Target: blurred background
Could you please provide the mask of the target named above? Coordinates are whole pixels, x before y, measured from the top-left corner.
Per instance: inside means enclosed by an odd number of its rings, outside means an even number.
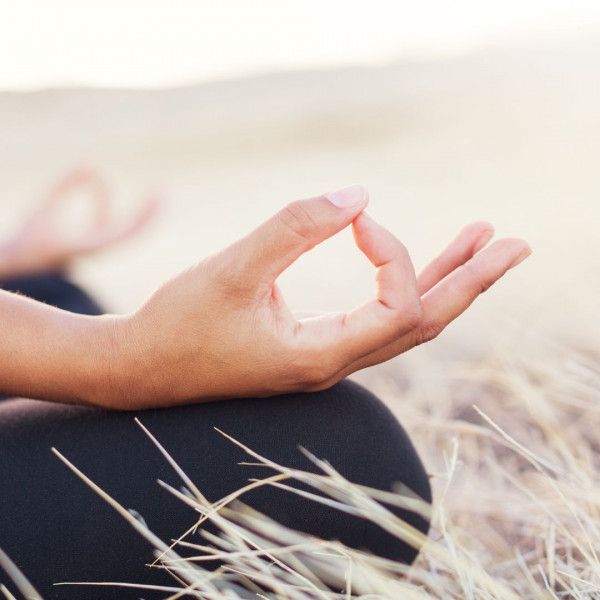
[[[600,173],[600,3],[596,0],[440,0],[359,2],[352,0],[160,2],[125,0],[99,2],[3,0],[0,24],[0,232],[5,238],[57,178],[73,165],[95,165],[110,181],[117,213],[131,214],[148,191],[160,190],[166,200],[158,219],[135,239],[78,263],[75,277],[93,290],[112,311],[132,311],[160,282],[250,230],[288,202],[356,182],[364,184],[371,193],[370,213],[405,242],[418,268],[437,253],[468,221],[491,220],[500,236],[524,237],[531,243],[535,254],[483,297],[432,346],[414,351],[444,357],[487,351],[501,339],[513,345],[532,332],[551,344],[556,341],[593,348],[600,326],[595,318],[600,294],[598,245]],[[345,231],[300,260],[281,280],[292,308],[346,310],[373,295],[373,271]]]

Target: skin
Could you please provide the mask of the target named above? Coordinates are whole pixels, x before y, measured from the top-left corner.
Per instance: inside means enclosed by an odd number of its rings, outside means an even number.
[[[63,402],[86,404],[115,409],[139,409],[239,397],[264,397],[286,392],[322,390],[360,369],[385,361],[435,337],[483,292],[532,252],[526,242],[518,239],[500,239],[484,249],[492,234],[492,226],[484,222],[471,223],[416,277],[408,252],[399,240],[365,213],[369,195],[363,187],[355,185],[329,194],[293,202],[242,239],[166,282],[132,314],[95,317],[75,315],[8,293],[0,293],[0,387],[6,393]],[[347,313],[331,313],[305,318],[296,317],[286,304],[275,280],[301,255],[351,224],[357,246],[376,268],[375,298]]]
[[[39,205],[25,220],[11,240],[0,247],[0,275],[2,279],[39,272],[66,270],[75,257],[92,253],[130,237],[142,229],[155,215],[159,206],[158,197],[148,197],[129,221],[118,221],[111,217],[110,208],[110,191],[104,179],[94,170],[82,166],[69,172],[52,186]],[[63,211],[73,199],[73,192],[83,192],[87,197],[91,209],[91,219],[75,232],[70,235],[59,227]]]

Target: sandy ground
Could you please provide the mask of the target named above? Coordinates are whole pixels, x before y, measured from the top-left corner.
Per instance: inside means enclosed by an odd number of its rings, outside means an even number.
[[[0,233],[6,234],[59,172],[76,163],[97,164],[113,185],[118,211],[130,212],[147,189],[162,189],[166,199],[160,218],[139,238],[80,264],[75,275],[95,291],[113,311],[133,310],[162,280],[248,231],[285,203],[354,182],[364,183],[371,192],[371,214],[398,235],[408,246],[417,267],[434,255],[466,222],[485,218],[495,224],[499,235],[525,237],[533,246],[534,256],[491,291],[435,343],[403,359],[405,367],[422,356],[447,357],[486,350],[496,343],[514,344],[533,331],[552,339],[590,347],[597,340],[600,327],[595,316],[600,289],[598,244],[600,173],[600,43],[591,40],[482,50],[467,56],[444,61],[400,62],[380,67],[277,74],[246,80],[221,82],[165,91],[60,90],[25,94],[0,93],[0,163],[3,201],[0,206]],[[293,308],[346,309],[372,295],[373,270],[355,248],[347,231],[299,261],[282,279],[282,286]]]

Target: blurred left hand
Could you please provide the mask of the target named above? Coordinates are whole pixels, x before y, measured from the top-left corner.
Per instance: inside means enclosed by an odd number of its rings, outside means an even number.
[[[24,222],[15,236],[11,240],[0,247],[0,277],[15,276],[43,272],[65,270],[73,258],[100,250],[132,236],[144,227],[156,213],[159,203],[157,197],[151,197],[146,200],[130,220],[124,222],[115,220],[110,214],[110,194],[105,181],[97,172],[89,168],[77,168],[68,173],[52,187],[42,202]],[[89,222],[82,223],[74,235],[66,235],[59,225],[60,216],[67,203],[73,200],[72,192],[84,191],[92,204],[92,213]]]

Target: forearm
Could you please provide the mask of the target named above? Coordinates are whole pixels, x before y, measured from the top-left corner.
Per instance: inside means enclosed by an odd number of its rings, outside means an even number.
[[[92,317],[67,312],[18,295],[0,290],[0,325],[2,333],[0,337],[0,392],[4,394],[78,404],[100,404],[101,400],[112,388],[112,374],[111,365],[114,361],[116,348],[113,321],[118,318],[112,316]]]

